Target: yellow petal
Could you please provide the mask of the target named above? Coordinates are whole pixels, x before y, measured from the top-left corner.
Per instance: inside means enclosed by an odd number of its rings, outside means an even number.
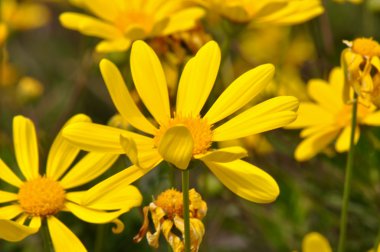
[[[335,147],[335,148],[337,152],[347,152],[349,149],[350,145],[351,129],[352,129],[351,126],[348,126],[343,129],[336,142]],[[358,127],[356,127],[355,132],[354,143],[356,144],[358,141],[360,137],[360,128]]]
[[[280,9],[276,9],[271,12],[266,9],[263,16],[254,18],[254,22],[262,25],[266,23],[269,24],[286,25],[297,24],[308,20],[323,13],[324,10],[321,4],[320,0],[310,0],[306,1],[287,1],[286,6]]]
[[[111,40],[119,38],[123,36],[122,32],[112,25],[97,19],[90,16],[76,13],[67,12],[60,15],[59,19],[62,25],[66,28],[76,30],[84,34],[89,36],[93,36]]]
[[[378,112],[372,113],[368,115],[363,119],[360,122],[360,123],[373,126],[380,126],[380,111],[376,111]]]
[[[33,122],[29,119],[22,116],[16,116],[13,120],[13,138],[15,150],[16,158],[20,169],[27,180],[31,180],[39,177],[39,160],[36,134]]]
[[[210,151],[206,153],[201,155],[197,155],[195,158],[199,159],[205,162],[217,162],[222,163],[235,161],[235,160],[243,158],[247,156],[247,151],[243,148],[238,146],[234,146],[232,147],[228,147]]]
[[[320,234],[316,232],[312,232],[307,234],[304,238],[302,242],[302,251],[305,252],[332,252],[331,246],[326,238]]]
[[[209,124],[212,124],[221,120],[225,118],[230,115],[244,106],[249,102],[260,92],[267,86],[271,80],[273,76],[274,72],[274,66],[270,64],[264,64],[253,69],[245,73],[239,77],[231,84],[228,87],[219,97],[204,117],[207,119]]]
[[[298,145],[295,151],[295,156],[296,160],[301,161],[305,161],[310,159],[316,155],[316,154],[322,150],[330,143],[335,139],[339,132],[339,129],[335,128],[329,128],[307,138]]]
[[[153,135],[155,134],[157,130],[145,117],[140,111],[135,103],[128,90],[120,72],[114,64],[110,61],[104,58],[100,63],[100,69],[107,88],[116,107],[119,112],[123,117],[126,120],[133,126],[141,131],[149,133]]]
[[[133,43],[131,53],[131,71],[135,86],[142,100],[150,112],[160,125],[161,124],[166,123],[170,117],[170,110],[168,90],[164,73],[160,62],[154,51],[144,41],[137,41]]]
[[[17,201],[18,199],[18,195],[14,193],[4,191],[0,190],[0,203],[4,203],[12,201]]]
[[[128,50],[131,44],[131,40],[127,38],[123,37],[121,38],[110,40],[104,40],[98,43],[96,47],[96,51],[102,53],[118,52],[122,52]]]
[[[216,128],[213,132],[213,141],[221,141],[230,140],[267,131],[284,126],[295,120],[297,115],[293,110],[298,109],[298,101],[295,97],[289,96],[280,96],[268,100],[257,105],[243,112]]]
[[[295,129],[325,124],[333,122],[334,118],[333,119],[333,114],[331,113],[327,110],[313,103],[307,102],[301,102],[298,110],[297,113],[298,114],[296,120],[285,127],[285,128],[290,129]]]
[[[112,154],[108,154],[100,153],[92,152],[94,153],[89,153],[78,162],[70,170],[62,179],[59,183],[66,189],[67,189],[79,186],[91,181],[99,176],[104,173],[107,169],[111,167],[113,163],[118,159],[118,155]]]
[[[238,160],[227,163],[205,162],[208,167],[222,183],[237,195],[247,200],[258,203],[269,203],[275,200],[279,194],[279,188],[275,180],[268,174],[264,171],[242,160]]]
[[[92,0],[88,1],[84,0],[84,5],[93,13],[97,16],[105,20],[110,21],[114,21],[119,13],[118,7],[117,4],[109,4],[108,1],[98,0]]]
[[[7,219],[9,220],[14,218],[24,212],[20,205],[8,205],[6,206],[0,207],[0,219]]]
[[[318,102],[320,105],[328,111],[330,111],[333,113],[339,111],[343,106],[342,94],[340,93],[336,93],[336,92],[329,84],[324,81],[320,80],[311,80],[308,84],[308,92],[311,98]]]
[[[193,153],[194,143],[192,136],[190,132],[187,127],[179,125],[180,126],[175,126],[170,128],[166,131],[162,137],[161,141],[159,142],[158,151],[164,160],[175,165],[177,167],[181,169],[187,169]]]
[[[210,41],[199,50],[195,57],[188,61],[182,73],[178,88],[177,96],[176,113],[180,116],[195,116],[199,114],[207,99],[213,86],[218,73],[221,57],[219,46],[215,41]]]
[[[8,220],[1,219],[0,222],[0,239],[2,239],[13,242],[21,241],[22,240],[28,236],[37,232],[39,228],[34,228],[26,226],[19,224],[16,222]]]
[[[129,185],[127,179],[124,183],[120,183],[113,187],[109,190],[105,191],[98,195],[93,195],[94,190],[89,189],[83,196],[83,199],[94,198],[90,203],[83,204],[83,200],[80,204],[86,207],[97,210],[114,210],[123,209],[127,211],[134,207],[140,206],[142,202],[142,195],[136,187]],[[104,183],[102,181],[96,185]]]
[[[78,147],[87,151],[104,152],[118,154],[125,153],[120,143],[120,135],[127,136],[133,138],[137,145],[142,148],[147,147],[152,147],[152,139],[148,137],[124,130],[108,126],[101,125],[99,124],[79,122],[79,123],[72,124],[64,128],[63,132],[63,136]]]
[[[96,203],[97,199],[101,198],[105,195],[110,191],[114,190],[122,184],[124,185],[128,185],[132,183],[147,173],[155,167],[155,165],[148,169],[143,169],[136,166],[131,166],[119,172],[94,186],[90,189],[87,192],[81,199],[81,204],[86,205],[90,205]]]
[[[61,130],[56,137],[50,149],[47,162],[46,175],[51,178],[58,180],[63,173],[67,170],[72,163],[76,157],[80,150],[79,148],[73,145],[63,138],[62,134],[62,130]],[[77,114],[79,115],[74,116],[68,120],[66,124],[62,128],[62,129],[69,124],[79,122],[91,122],[91,120],[88,116],[81,114]]]
[[[100,224],[109,223],[111,222],[127,211],[123,209],[121,210],[110,212],[95,210],[79,205],[69,202],[65,202],[65,207],[77,217],[82,220],[91,223]]]
[[[87,252],[86,248],[83,245],[76,235],[69,229],[60,221],[56,218],[53,216],[51,216],[47,218],[47,222],[49,231],[55,251],[58,252]]]
[[[168,35],[176,32],[188,30],[195,27],[197,24],[199,19],[204,16],[205,12],[202,8],[192,7],[194,8],[187,8],[183,10],[176,11],[173,15],[170,16],[169,23],[167,24],[162,32],[163,35]]]
[[[138,158],[138,152],[136,144],[133,140],[134,139],[124,136],[121,135],[120,138],[120,143],[126,154],[132,163],[138,166],[140,166]]]
[[[8,183],[17,187],[20,187],[22,184],[23,183],[13,172],[3,161],[4,160],[0,159],[0,178],[4,181]]]

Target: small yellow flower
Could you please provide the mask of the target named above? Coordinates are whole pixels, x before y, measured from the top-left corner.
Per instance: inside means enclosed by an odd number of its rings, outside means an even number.
[[[217,149],[213,149],[212,143],[236,139],[282,127],[295,120],[298,101],[295,97],[287,96],[276,97],[241,111],[270,81],[274,73],[274,67],[270,64],[261,65],[247,72],[236,79],[219,97],[207,112],[201,112],[213,87],[218,71],[221,58],[220,50],[216,42],[210,41],[199,50],[195,57],[191,58],[184,68],[178,85],[176,106],[175,111],[171,111],[165,76],[158,57],[144,41],[138,41],[133,44],[131,52],[131,70],[136,89],[144,104],[155,120],[155,123],[145,117],[134,102],[117,67],[111,62],[105,59],[100,62],[100,68],[109,92],[118,111],[132,126],[145,134],[141,134],[91,123],[80,123],[64,128],[64,136],[82,149],[116,153],[126,153],[134,165],[118,175],[137,180],[164,160],[181,169],[187,169],[192,158],[200,160],[231,190],[238,195],[253,202],[268,203],[276,199],[279,193],[278,185],[269,174],[240,159],[247,155],[246,150],[239,146]],[[238,114],[228,118],[238,110]]]
[[[190,29],[194,27],[199,19],[205,14],[201,8],[189,6],[184,0],[117,0],[114,4],[110,4],[108,0],[81,0],[80,3],[88,9],[95,17],[83,14],[67,12],[60,15],[60,20],[63,26],[69,29],[77,30],[86,35],[98,37],[104,39],[97,45],[96,50],[100,52],[124,51],[130,48],[131,41],[159,36],[165,36],[173,33]]]
[[[0,45],[5,41],[10,31],[17,30],[27,30],[31,29],[38,28],[44,25],[48,22],[50,18],[50,14],[48,10],[45,6],[36,3],[26,2],[19,3],[15,0],[1,0],[0,17]]]
[[[159,243],[159,239],[161,232],[162,232],[166,240],[170,245],[174,252],[180,252],[184,251],[184,244],[183,240],[184,234],[183,205],[183,197],[182,193],[174,189],[170,189],[161,193],[154,202],[143,208],[144,216],[144,221],[139,233],[134,238],[134,242],[140,242],[145,235],[150,246],[158,249]],[[201,195],[194,190],[196,189],[190,189],[189,194],[190,233],[191,247],[192,252],[198,251],[200,245],[205,232],[204,224],[201,221],[207,212],[207,205],[205,201],[203,201]],[[150,211],[155,229],[153,235],[149,230],[149,221],[148,214]],[[182,239],[175,233],[182,233]]]
[[[306,234],[302,242],[302,252],[332,252],[331,246],[330,246],[329,242],[324,236],[317,232],[313,232]]]
[[[24,76],[19,80],[17,88],[17,93],[18,97],[23,103],[32,101],[38,98],[43,94],[44,88],[41,82],[33,78],[28,76]]]
[[[108,180],[99,183],[86,191],[72,191],[73,188],[86,184],[106,171],[114,162],[118,156],[114,154],[88,153],[77,163],[71,167],[80,150],[63,139],[62,132],[58,134],[49,151],[45,175],[39,175],[39,159],[36,133],[32,121],[22,116],[16,116],[13,121],[13,136],[17,163],[25,180],[16,176],[14,172],[0,159],[0,179],[18,189],[17,193],[4,191],[0,191],[0,233],[0,238],[10,241],[18,241],[38,231],[43,220],[46,220],[55,251],[87,251],[79,239],[60,221],[54,216],[61,211],[70,211],[80,219],[87,222],[99,224],[113,222],[117,224],[116,232],[123,228],[122,224],[117,218],[131,208],[141,204],[142,197],[138,189],[126,183],[110,184]],[[71,118],[65,125],[74,124],[80,122],[91,121],[88,117],[80,114]]]
[[[251,25],[262,24],[266,24],[289,25],[303,22],[313,18],[323,13],[324,9],[320,0],[264,0],[258,1],[236,0],[192,0],[206,7],[211,12],[215,12],[235,22],[250,23]]]
[[[380,84],[379,80],[380,70],[380,44],[372,39],[370,38],[358,38],[353,41],[343,41],[349,48],[343,50],[341,58],[343,70],[345,71],[345,79],[346,83],[344,93],[345,100],[350,102],[350,89],[353,88],[356,93],[362,98],[361,102],[368,106],[371,102],[375,102],[377,106],[380,105]]]
[[[339,152],[346,152],[349,147],[349,140],[351,128],[352,104],[346,104],[343,98],[344,78],[343,71],[339,68],[334,68],[330,74],[329,83],[323,80],[316,79],[308,82],[308,94],[316,102],[301,102],[298,112],[298,118],[286,128],[295,129],[304,128],[301,132],[301,137],[305,139],[297,147],[295,153],[295,158],[300,161],[304,161],[311,158],[321,151],[336,138],[335,149]],[[360,124],[375,126],[380,126],[380,113],[374,105],[366,106],[359,101],[357,115],[357,126],[355,138],[355,144],[359,139],[360,134],[359,127]]]

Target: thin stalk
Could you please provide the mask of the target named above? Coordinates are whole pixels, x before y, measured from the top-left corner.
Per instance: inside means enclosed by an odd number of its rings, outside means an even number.
[[[104,243],[105,229],[105,225],[98,225],[96,233],[95,247],[94,251],[97,252],[105,251],[103,249]]]
[[[340,224],[340,231],[338,248],[338,252],[344,252],[345,250],[346,237],[347,225],[347,217],[351,187],[352,174],[353,166],[354,150],[355,144],[354,142],[356,125],[357,121],[357,117],[358,95],[354,91],[354,98],[352,106],[351,130],[350,143],[349,151],[348,153],[345,172],[345,179],[343,197]]]
[[[47,252],[53,252],[55,251],[53,246],[49,231],[47,224],[47,219],[45,218],[44,217],[42,221],[41,232],[43,243],[44,251]]]
[[[187,169],[182,171],[182,183],[183,203],[183,208],[184,214],[183,212],[184,220],[184,244],[185,252],[190,252],[191,248],[190,237],[190,226],[189,205],[189,169]]]

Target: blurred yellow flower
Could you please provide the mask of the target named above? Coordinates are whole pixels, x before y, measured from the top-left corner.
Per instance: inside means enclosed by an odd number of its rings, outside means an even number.
[[[332,252],[331,246],[330,246],[329,242],[324,236],[317,232],[313,232],[306,234],[302,242],[302,252]]]
[[[60,221],[54,215],[61,211],[70,211],[81,220],[92,223],[104,223],[115,222],[118,226],[117,230],[122,228],[122,224],[117,218],[131,208],[140,205],[142,201],[142,197],[138,189],[126,183],[115,186],[108,186],[108,180],[99,183],[86,191],[68,191],[89,182],[105,172],[119,156],[114,154],[89,153],[69,169],[80,150],[63,139],[61,131],[57,136],[50,149],[48,156],[45,175],[39,175],[39,160],[37,139],[35,129],[31,120],[22,116],[15,116],[13,122],[13,136],[16,158],[17,162],[25,181],[20,178],[0,159],[0,179],[17,188],[19,193],[0,191],[0,201],[1,205],[0,210],[0,238],[12,241],[18,241],[39,230],[42,221],[46,221],[55,251],[87,251],[79,239]],[[79,114],[71,118],[65,125],[91,121],[87,116]]]
[[[300,23],[313,18],[321,14],[324,10],[320,0],[263,0],[259,1],[241,0],[192,0],[206,7],[211,12],[215,12],[235,22],[250,23],[251,25],[262,24],[266,24],[287,25]]]
[[[313,157],[322,150],[338,136],[335,146],[336,151],[341,152],[347,151],[349,147],[349,140],[351,129],[352,104],[346,104],[343,98],[344,78],[343,71],[339,68],[334,68],[330,74],[329,83],[323,80],[317,79],[309,81],[308,86],[308,95],[316,102],[301,102],[298,112],[298,117],[294,122],[287,126],[288,129],[295,129],[304,128],[301,132],[301,137],[305,139],[297,147],[295,153],[295,158],[300,161],[304,161]],[[359,128],[359,124],[376,126],[380,126],[380,113],[374,105],[366,106],[359,102],[357,116],[357,128],[355,132],[355,144],[359,139],[360,133]]]
[[[44,6],[40,4],[36,3],[26,2],[19,2],[15,0],[1,0],[0,17],[0,45],[6,40],[9,31],[16,30],[25,30],[32,29],[40,27],[44,25],[48,22],[50,18],[50,14],[48,9]]]
[[[43,94],[44,88],[42,84],[37,80],[33,78],[28,76],[23,76],[18,83],[17,90],[17,94],[22,103],[32,101],[38,98]]]
[[[130,48],[131,41],[159,36],[165,36],[173,33],[190,29],[194,27],[199,19],[204,15],[204,11],[200,8],[190,6],[186,1],[182,0],[118,0],[111,4],[106,0],[82,0],[79,2],[87,8],[95,17],[83,14],[68,12],[64,13],[60,16],[60,20],[63,26],[69,29],[77,30],[86,35],[98,37],[104,39],[97,45],[96,50],[100,52],[124,51]]]
[[[362,98],[361,102],[368,107],[372,101],[379,107],[380,103],[380,44],[370,38],[358,38],[352,41],[343,41],[349,48],[343,50],[341,58],[343,70],[344,70],[346,83],[344,92],[344,96],[347,101],[350,101],[350,89],[353,88],[356,93]]]
[[[359,4],[363,3],[363,0],[332,0],[335,2],[342,3],[346,3],[348,2],[354,4]]]
[[[138,234],[134,238],[134,242],[140,242],[145,235],[150,246],[157,248],[159,247],[159,239],[161,232],[162,232],[166,240],[170,245],[174,252],[180,252],[184,251],[184,244],[183,240],[184,234],[183,203],[183,197],[182,193],[174,189],[170,189],[161,193],[154,202],[143,208],[144,216],[144,222]],[[207,212],[207,205],[205,201],[203,201],[201,195],[194,190],[196,189],[191,189],[189,192],[190,235],[192,252],[197,252],[202,241],[205,231],[204,225],[201,220],[204,218]],[[153,235],[149,230],[149,221],[148,214],[150,211],[155,229]],[[182,240],[177,234],[182,233]]]
[[[217,149],[212,149],[212,143],[236,139],[282,127],[295,120],[298,101],[295,97],[287,96],[275,97],[241,112],[242,108],[250,102],[270,81],[274,73],[273,65],[267,64],[254,68],[237,78],[217,99],[205,115],[201,116],[201,111],[207,100],[217,76],[221,57],[219,48],[216,42],[212,41],[203,46],[198,52],[185,66],[178,85],[176,107],[175,111],[171,112],[165,76],[158,57],[150,47],[142,41],[138,41],[133,44],[131,54],[131,70],[136,89],[149,112],[153,115],[156,125],[147,119],[141,112],[131,97],[120,72],[114,64],[105,59],[100,62],[100,68],[107,87],[113,101],[120,114],[134,127],[145,134],[140,134],[91,123],[80,123],[66,127],[63,135],[82,149],[118,153],[126,153],[134,165],[118,176],[137,179],[145,174],[164,160],[181,169],[187,169],[192,158],[201,160],[228,188],[241,197],[254,202],[267,203],[276,199],[279,193],[278,185],[272,177],[260,169],[240,159],[246,156],[246,150],[239,146]],[[239,114],[227,119],[227,118],[239,110]]]

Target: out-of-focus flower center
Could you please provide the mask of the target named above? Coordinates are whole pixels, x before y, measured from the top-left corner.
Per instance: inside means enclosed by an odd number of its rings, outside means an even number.
[[[44,177],[41,177],[36,179],[25,182],[20,188],[18,194],[19,203],[25,212],[31,215],[36,216],[48,216],[53,215],[60,211],[63,208],[65,199],[65,192],[62,186],[56,181],[52,179]]]
[[[380,45],[375,41],[369,38],[356,38],[352,43],[352,51],[363,56],[371,57],[376,56],[380,56]]]
[[[206,152],[211,146],[212,134],[211,128],[205,119],[203,119],[199,117],[177,117],[170,119],[166,125],[162,125],[158,131],[154,139],[155,146],[157,147],[162,137],[168,129],[174,126],[179,125],[183,125],[187,127],[191,134],[194,142],[193,155],[202,154]]]
[[[116,18],[114,22],[117,27],[122,31],[125,32],[129,32],[131,28],[135,27],[138,28],[142,29],[147,33],[148,33],[152,30],[153,26],[153,20],[151,16],[141,12],[137,11],[128,11],[130,12],[126,12],[122,13]]]
[[[182,193],[174,189],[168,189],[160,194],[155,201],[155,205],[163,209],[169,219],[172,219],[177,215],[181,217],[183,216],[183,197]]]
[[[347,126],[351,124],[352,110],[352,105],[350,104],[346,104],[338,113],[336,117],[337,118],[336,121],[337,124],[343,127]],[[370,112],[370,108],[364,105],[363,105],[359,102],[358,101],[357,113],[357,117],[359,122],[367,116]]]

